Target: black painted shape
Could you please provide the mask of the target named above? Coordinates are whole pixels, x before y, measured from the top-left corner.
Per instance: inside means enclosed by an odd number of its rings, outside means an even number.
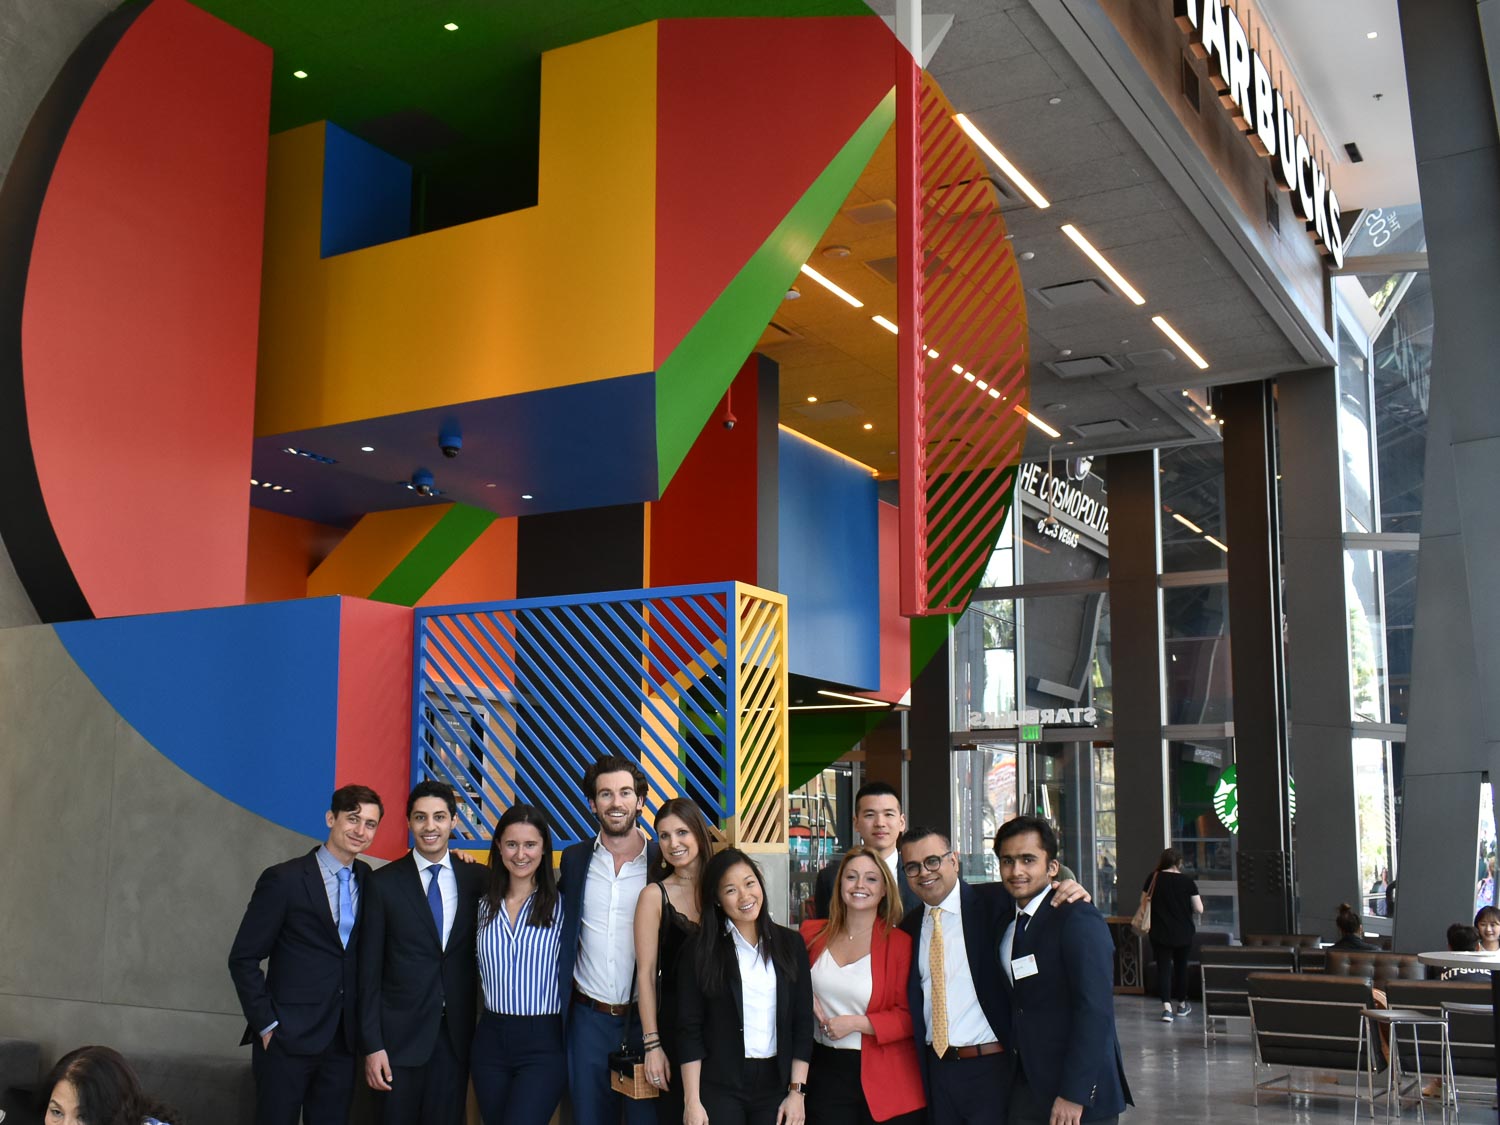
[[[644,587],[645,513],[640,503],[523,516],[518,520],[517,571],[517,597],[559,597],[577,594],[638,589]]]
[[[0,486],[6,491],[0,506],[0,534],[20,580],[40,619],[46,623],[93,618],[93,613],[73,573],[50,520],[40,488],[27,422],[22,345],[22,320],[27,280],[40,213],[59,154],[77,115],[102,68],[131,25],[149,5],[149,1],[120,9],[105,18],[78,46],[49,89],[28,126],[0,190]]]

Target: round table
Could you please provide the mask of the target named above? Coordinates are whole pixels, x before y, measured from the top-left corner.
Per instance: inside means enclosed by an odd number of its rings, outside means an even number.
[[[1418,959],[1422,964],[1445,969],[1453,968],[1489,970],[1492,992],[1492,1008],[1495,1013],[1494,1021],[1497,1061],[1497,1099],[1500,1099],[1500,953],[1437,951],[1418,953]]]

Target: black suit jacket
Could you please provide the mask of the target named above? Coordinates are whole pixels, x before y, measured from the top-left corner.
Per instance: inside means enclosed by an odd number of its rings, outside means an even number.
[[[723,931],[711,939],[705,936],[689,945],[690,955],[680,958],[677,993],[679,997],[678,1064],[702,1061],[701,1080],[739,1088],[743,1083],[744,1058],[743,988],[737,960],[731,945],[730,996],[705,997],[697,976],[697,941],[710,939],[732,944],[733,936]],[[793,1060],[811,1061],[813,1045],[813,999],[807,948],[799,932],[778,926],[782,938],[793,944],[795,977],[791,979],[777,966],[777,1060],[782,1084],[789,1082]]]
[[[307,854],[266,869],[259,878],[229,953],[228,966],[248,1025],[241,1044],[251,1043],[267,1026],[277,1022],[275,1036],[284,1051],[294,1055],[317,1055],[328,1047],[342,1023],[346,1047],[353,1052],[357,1047],[356,998],[356,968],[359,943],[372,872],[368,864],[358,860],[353,863],[359,902],[355,924],[347,949],[341,944],[314,849]],[[260,969],[262,960],[270,961],[265,972]]]
[[[1049,1108],[1058,1095],[1083,1107],[1083,1121],[1118,1115],[1130,1101],[1115,1024],[1113,994],[1114,944],[1102,915],[1090,903],[1074,902],[1053,908],[1050,899],[1039,908],[1023,934],[1013,941],[1012,958],[1035,955],[1038,973],[1013,981],[1002,971],[1002,981],[1009,1003],[1012,1036],[1006,1042],[1014,1047],[1027,1080],[1042,1106]]]
[[[488,868],[483,865],[452,861],[458,887],[456,911],[447,946],[443,948],[426,896],[426,884],[412,852],[372,874],[363,915],[359,962],[360,1050],[365,1054],[386,1050],[391,1066],[416,1067],[425,1065],[431,1057],[446,1009],[448,1033],[455,1053],[461,1061],[467,1061],[477,1017],[478,983],[476,951],[477,909]]]
[[[828,919],[839,861],[835,861],[824,866],[819,872],[815,881],[813,918]],[[896,878],[903,911],[909,912],[923,904],[904,877],[898,874]]]
[[[565,1023],[568,1013],[580,940],[584,892],[590,864],[597,844],[597,837],[571,844],[562,854],[559,871],[559,890],[564,904],[564,914],[559,961],[559,971]],[[647,881],[660,860],[659,845],[648,838],[646,850]],[[634,906],[632,902],[631,909],[633,917]]]
[[[1014,912],[1014,900],[1000,883],[971,885],[960,880],[959,891],[966,954],[977,997],[988,1022],[1002,1044],[1010,1042],[1010,1017],[998,952],[999,941]],[[930,1069],[933,1055],[929,1045],[921,977],[921,927],[927,908],[924,904],[906,914],[901,926],[911,937],[913,945],[908,991],[915,1040],[925,1088],[931,1098]]]

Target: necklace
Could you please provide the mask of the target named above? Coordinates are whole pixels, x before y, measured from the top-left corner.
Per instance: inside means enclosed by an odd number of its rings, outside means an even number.
[[[869,937],[873,930],[873,925],[870,929],[859,933],[858,934],[851,930],[847,931],[844,936],[846,941],[854,941],[859,938]]]

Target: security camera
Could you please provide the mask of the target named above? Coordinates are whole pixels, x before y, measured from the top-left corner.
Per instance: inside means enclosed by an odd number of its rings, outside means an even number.
[[[736,416],[731,412],[726,411],[722,423],[724,430],[732,430],[736,427],[737,420]]]
[[[455,430],[446,430],[439,435],[438,442],[442,453],[446,458],[451,459],[458,457],[462,449],[463,443],[462,436]]]
[[[411,486],[420,496],[432,496],[435,491],[433,474],[429,471],[420,469],[413,473],[411,480]]]

